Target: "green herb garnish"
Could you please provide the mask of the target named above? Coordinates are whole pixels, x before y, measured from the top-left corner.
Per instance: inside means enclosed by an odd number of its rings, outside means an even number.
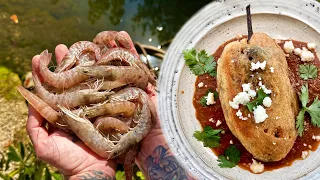
[[[232,168],[236,166],[240,160],[241,154],[241,153],[237,148],[235,145],[232,145],[228,147],[224,153],[224,155],[220,155],[218,158],[218,162],[221,162],[218,165],[222,168]]]
[[[205,50],[200,50],[202,51],[198,52],[193,48],[189,50],[185,50],[183,53],[186,64],[188,65],[190,69],[195,75],[199,75],[207,73],[212,76],[215,77],[216,75],[216,61],[215,63],[214,58],[212,55],[208,56]]]
[[[200,131],[195,131],[193,135],[198,141],[202,141],[205,148],[206,147],[212,148],[214,147],[218,147],[220,143],[220,138],[219,134],[221,131],[221,129],[213,129],[213,128],[209,126],[205,126],[202,132]]]
[[[262,105],[264,98],[268,96],[263,90],[264,89],[259,89],[257,92],[258,97],[250,102],[246,104],[247,107],[250,112],[252,112],[254,108],[255,108],[259,105]]]
[[[200,104],[205,107],[206,105],[207,107],[207,98],[209,93],[213,93],[214,95],[214,97],[215,101],[218,97],[218,92],[211,90],[213,89],[208,89],[205,95],[200,98]]]
[[[305,65],[300,65],[299,67],[300,77],[305,80],[312,79],[313,79],[317,78],[318,74],[318,69],[315,65],[309,64]]]
[[[296,120],[296,127],[298,131],[299,136],[301,137],[303,133],[304,129],[304,116],[305,112],[308,112],[310,114],[311,120],[312,125],[315,126],[320,127],[320,102],[318,99],[318,97],[315,98],[312,104],[308,107],[307,106],[309,96],[308,91],[308,85],[306,84],[301,87],[301,92],[300,99],[302,106],[302,108],[299,113]]]

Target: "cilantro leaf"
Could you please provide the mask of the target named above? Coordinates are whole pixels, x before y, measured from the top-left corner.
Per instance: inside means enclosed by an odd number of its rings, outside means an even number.
[[[311,121],[312,125],[319,127],[320,127],[320,100],[319,102],[318,97],[316,97],[313,102],[306,110],[310,115],[311,117]]]
[[[296,122],[296,126],[298,133],[300,137],[302,136],[304,129],[304,119],[305,109],[301,109],[301,110],[298,115],[297,118]]]
[[[241,154],[241,153],[237,148],[235,145],[232,145],[228,147],[224,153],[224,155],[220,155],[218,158],[218,162],[221,162],[218,165],[222,168],[231,168],[236,166],[240,160]]]
[[[189,50],[185,50],[183,53],[186,64],[187,64],[192,72],[196,75],[201,75],[207,73],[212,76],[216,76],[216,61],[215,63],[214,58],[211,54],[209,57],[205,50],[200,50],[202,51],[198,52],[193,48]]]
[[[211,148],[219,146],[220,142],[220,138],[219,134],[221,131],[221,129],[213,129],[213,128],[209,126],[205,126],[202,132],[200,131],[195,131],[193,135],[198,141],[202,141],[204,146],[205,147],[209,147]]]
[[[298,131],[299,136],[301,136],[303,135],[304,125],[304,116],[305,112],[308,112],[310,114],[311,120],[312,125],[319,127],[320,127],[320,102],[318,99],[318,97],[315,98],[312,104],[308,107],[307,106],[309,94],[308,96],[308,85],[306,84],[301,87],[301,92],[300,99],[302,106],[302,108],[299,113],[296,119],[296,127]]]
[[[218,92],[211,90],[213,89],[208,89],[205,95],[200,98],[200,104],[203,106],[207,106],[207,97],[209,93],[213,93],[214,95],[214,99],[217,99],[218,97]]]
[[[258,105],[262,105],[264,98],[268,96],[263,90],[264,89],[259,89],[257,92],[258,97],[250,102],[246,104],[247,107],[250,112],[252,112],[254,108],[258,106]]]
[[[318,74],[318,69],[315,65],[309,64],[305,65],[300,65],[299,67],[300,77],[305,80],[312,79],[313,79],[317,78]]]

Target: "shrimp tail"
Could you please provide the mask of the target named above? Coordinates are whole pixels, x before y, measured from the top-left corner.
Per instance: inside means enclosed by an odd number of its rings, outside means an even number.
[[[60,117],[60,114],[56,111],[50,107],[50,106],[37,96],[27,90],[21,86],[18,86],[17,89],[24,98],[38,111],[41,116],[45,118],[48,122],[55,126]]]

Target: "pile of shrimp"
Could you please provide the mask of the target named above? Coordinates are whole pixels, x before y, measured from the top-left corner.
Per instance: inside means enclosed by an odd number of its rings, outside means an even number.
[[[64,131],[75,135],[79,138],[90,148],[101,157],[112,159],[120,156],[124,156],[122,163],[131,165],[139,149],[138,143],[145,137],[153,125],[156,118],[156,112],[154,104],[151,101],[145,91],[149,83],[155,85],[156,83],[155,76],[141,60],[135,50],[132,42],[130,38],[125,32],[107,31],[103,31],[96,35],[92,42],[88,41],[83,41],[77,42],[70,47],[68,52],[60,65],[58,65],[54,71],[50,71],[48,66],[51,61],[52,55],[46,50],[40,54],[40,62],[39,67],[33,67],[33,79],[35,86],[35,94],[27,90],[20,86],[18,90],[24,97],[50,124]]]

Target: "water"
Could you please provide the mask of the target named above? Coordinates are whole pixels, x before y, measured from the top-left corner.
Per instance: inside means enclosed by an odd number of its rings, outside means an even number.
[[[90,0],[86,1],[72,0],[1,0],[0,5],[0,66],[5,66],[17,73],[21,78],[26,72],[31,70],[31,61],[32,57],[46,49],[53,54],[55,46],[61,43],[65,44],[69,46],[77,41],[84,40],[92,40],[98,32],[106,30],[113,30],[117,31],[124,30],[128,32],[134,41],[158,47],[172,39],[186,21],[198,10],[210,1],[206,0],[202,1],[192,0],[187,1],[181,0]]]

